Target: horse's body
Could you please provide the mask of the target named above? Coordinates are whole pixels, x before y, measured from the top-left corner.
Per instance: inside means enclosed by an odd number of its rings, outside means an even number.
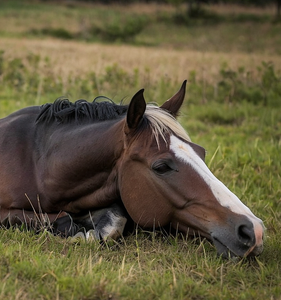
[[[94,228],[102,238],[121,235],[126,221],[126,213],[140,226],[152,228],[171,224],[175,228],[187,234],[199,234],[213,241],[219,254],[242,256],[261,254],[263,242],[263,225],[240,200],[215,178],[204,163],[205,149],[192,143],[183,129],[175,119],[184,99],[185,82],[180,91],[160,107],[146,106],[142,89],[133,97],[129,106],[118,106],[111,103],[89,103],[82,101],[72,104],[65,100],[39,107],[26,108],[14,113],[0,121],[0,215],[2,224],[28,223],[37,218],[37,214],[43,212],[47,214],[50,221],[59,224],[60,231],[64,231],[63,215],[69,214],[75,222],[82,224],[88,229]],[[64,228],[69,230],[69,224]]]

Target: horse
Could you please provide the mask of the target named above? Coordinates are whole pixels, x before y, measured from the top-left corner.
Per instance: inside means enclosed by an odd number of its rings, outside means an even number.
[[[136,224],[143,228],[158,228],[170,226],[186,235],[196,235],[210,240],[214,245],[219,255],[225,257],[243,257],[260,255],[263,249],[264,225],[238,197],[213,175],[205,163],[205,149],[191,141],[190,137],[177,120],[185,96],[186,80],[180,89],[162,105],[146,104],[144,97],[144,89],[139,90],[132,98],[129,105],[116,104],[111,101],[96,99],[92,102],[78,100],[73,103],[65,98],[59,98],[53,103],[24,108],[0,120],[0,221],[3,226],[13,226],[19,224],[31,224],[41,216],[50,223],[57,232],[72,236],[83,226],[86,237],[92,235],[97,239],[120,238],[129,217]]]

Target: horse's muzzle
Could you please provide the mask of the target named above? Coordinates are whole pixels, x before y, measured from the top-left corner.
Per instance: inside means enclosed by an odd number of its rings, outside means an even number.
[[[219,255],[226,258],[231,257],[239,257],[256,256],[262,253],[263,249],[263,244],[264,228],[263,224],[261,220],[257,218],[249,218],[243,216],[240,221],[236,226],[232,227],[217,228],[212,231],[211,237]],[[229,220],[229,224],[234,224]]]

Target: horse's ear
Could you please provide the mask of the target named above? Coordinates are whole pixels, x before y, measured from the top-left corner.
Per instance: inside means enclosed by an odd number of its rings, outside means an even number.
[[[186,83],[187,81],[185,80],[182,84],[182,85],[179,91],[173,96],[164,103],[160,108],[164,109],[169,112],[175,117],[177,117],[179,112],[180,108],[181,107],[185,97]]]
[[[144,89],[142,89],[136,93],[133,97],[129,105],[127,113],[126,124],[125,130],[127,130],[136,129],[142,119],[143,116],[146,108],[146,103],[143,95]]]

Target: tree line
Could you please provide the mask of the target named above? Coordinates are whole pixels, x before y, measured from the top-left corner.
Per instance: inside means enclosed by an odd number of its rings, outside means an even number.
[[[87,2],[108,4],[121,4],[144,3],[169,3],[176,6],[183,4],[185,4],[188,6],[188,10],[190,11],[200,7],[205,4],[236,4],[244,6],[248,6],[265,7],[269,5],[274,5],[276,8],[276,15],[279,20],[281,17],[281,0],[83,0],[80,2]],[[70,2],[73,0],[67,0]],[[41,0],[44,1],[49,1],[47,0]],[[56,1],[64,2],[59,0]]]

